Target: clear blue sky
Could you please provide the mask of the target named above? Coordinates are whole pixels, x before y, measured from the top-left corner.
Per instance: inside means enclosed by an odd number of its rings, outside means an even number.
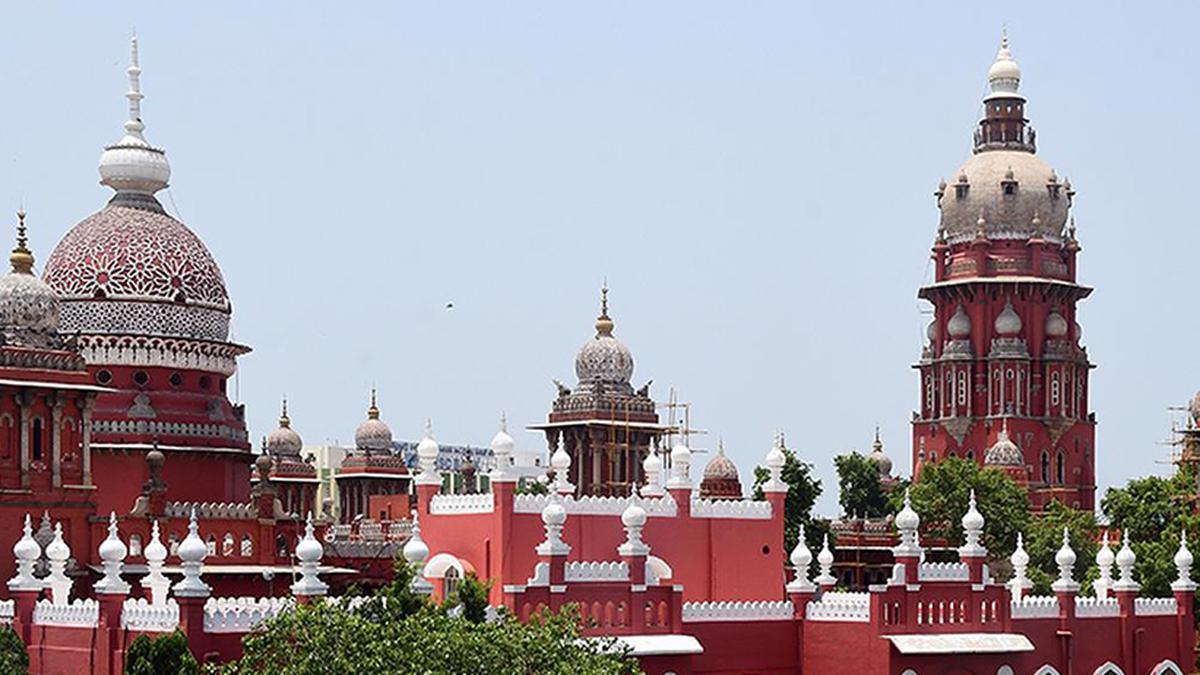
[[[122,134],[128,34],[135,26],[141,41],[146,137],[169,151],[173,186],[163,202],[201,235],[220,262],[233,297],[235,337],[256,349],[241,362],[240,388],[255,439],[273,429],[281,394],[289,395],[294,425],[309,443],[350,439],[376,383],[384,416],[399,437],[417,437],[428,415],[443,441],[487,443],[502,409],[517,426],[544,419],[554,394],[551,377],[573,382],[573,353],[592,333],[599,285],[608,277],[617,334],[635,351],[635,385],[651,377],[660,400],[672,385],[693,405],[694,424],[723,436],[746,481],[779,427],[827,481],[822,511],[835,511],[832,455],[868,445],[876,422],[900,471],[909,469],[909,417],[919,395],[913,371],[926,321],[914,294],[929,274],[928,251],[938,221],[932,190],[966,158],[1001,25],[1007,23],[1042,156],[1076,186],[1082,281],[1097,288],[1080,313],[1092,359],[1100,480],[1105,486],[1166,468],[1169,406],[1184,403],[1200,385],[1194,342],[1200,323],[1191,288],[1197,231],[1196,5],[1028,3],[687,3],[642,3],[81,3],[10,3],[1,11],[0,206],[26,205],[40,263],[68,228],[108,200],[94,168],[101,149]],[[521,433],[521,446],[541,446],[539,437]]]

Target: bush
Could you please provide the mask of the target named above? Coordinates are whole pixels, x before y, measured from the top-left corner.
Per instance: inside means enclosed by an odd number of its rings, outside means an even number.
[[[184,634],[178,629],[173,633],[152,639],[144,635],[138,637],[130,645],[126,653],[124,674],[129,675],[197,675],[199,671],[199,664],[190,651]]]
[[[29,664],[29,657],[26,647],[21,638],[11,626],[0,626],[0,675],[24,675],[28,672]]]

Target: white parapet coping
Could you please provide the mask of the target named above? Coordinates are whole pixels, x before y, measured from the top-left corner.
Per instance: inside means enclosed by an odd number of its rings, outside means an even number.
[[[945,633],[941,634],[922,634],[884,635],[901,654],[986,654],[1028,652],[1034,651],[1034,646],[1024,634],[984,633]]]
[[[44,599],[37,602],[34,609],[33,618],[33,624],[38,625],[73,627],[94,627],[98,624],[99,614],[99,604],[96,600],[88,599],[77,599],[69,604],[54,604],[49,600]]]
[[[1011,602],[1011,617],[1015,619],[1056,618],[1059,614],[1059,604],[1056,596],[1027,596],[1022,598],[1020,602]]]
[[[682,621],[687,622],[722,622],[788,620],[793,619],[794,607],[790,600],[782,601],[737,601],[691,602],[684,603],[682,610]]]
[[[147,632],[172,632],[180,625],[180,615],[178,605],[174,598],[168,598],[163,605],[153,605],[143,598],[135,599],[131,598],[126,600],[122,608],[121,627],[126,629]]]
[[[1177,603],[1175,598],[1172,597],[1168,598],[1135,598],[1134,603],[1134,613],[1138,616],[1156,616],[1175,615],[1177,612]]]
[[[1119,604],[1116,598],[1099,599],[1092,597],[1080,597],[1078,595],[1075,599],[1075,613],[1078,618],[1086,618],[1115,617],[1119,616],[1120,610]]]
[[[825,592],[818,600],[808,603],[806,607],[806,620],[833,622],[870,622],[870,598],[869,593],[844,592]]]
[[[492,513],[494,509],[494,496],[490,493],[480,493],[476,494],[446,495],[440,494],[433,496],[430,503],[430,513],[437,515],[446,515]]]

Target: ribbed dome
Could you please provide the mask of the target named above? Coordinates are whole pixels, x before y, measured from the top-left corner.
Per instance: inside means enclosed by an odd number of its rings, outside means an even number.
[[[1068,329],[1067,320],[1058,312],[1057,308],[1052,308],[1047,316],[1045,324],[1045,331],[1047,336],[1051,338],[1060,339],[1066,336]]]
[[[717,453],[709,460],[704,469],[703,474],[703,480],[738,480],[739,476],[737,468],[733,461],[727,457],[724,451],[723,443],[718,443]]]
[[[893,466],[893,462],[886,454],[877,429],[874,441],[872,447],[872,451],[868,457],[876,466],[881,478],[887,478],[891,476]]]
[[[619,340],[612,335],[614,325],[607,313],[607,287],[602,290],[602,306],[601,313],[596,322],[596,335],[579,349],[575,361],[575,368],[578,381],[581,385],[597,380],[607,383],[628,385],[632,377],[634,362],[630,350]]]
[[[1035,234],[1045,239],[1058,239],[1067,220],[1069,203],[1067,184],[1059,182],[1054,170],[1032,153],[1018,150],[991,150],[973,155],[955,172],[956,180],[940,199],[941,225],[950,240],[967,240],[976,237],[982,217],[984,234],[991,239],[1026,239]]]
[[[287,410],[287,403],[285,398],[282,406],[282,410],[278,428],[270,433],[267,438],[267,451],[273,456],[299,456],[303,446],[303,441],[299,434],[290,427],[290,420]]]
[[[1013,60],[1006,33],[1002,38],[1000,47],[996,59],[988,71],[988,80],[991,93],[987,98],[1001,97],[1006,98],[1020,97],[1018,92],[1021,75],[1018,64]]]
[[[959,303],[955,312],[951,318],[947,323],[947,329],[951,338],[956,339],[964,339],[970,335],[971,327],[971,322],[963,306]]]
[[[370,452],[388,452],[392,451],[393,436],[389,426],[379,419],[379,411],[376,405],[374,389],[371,395],[371,404],[368,410],[368,418],[357,427],[355,434],[356,448],[361,451]]]

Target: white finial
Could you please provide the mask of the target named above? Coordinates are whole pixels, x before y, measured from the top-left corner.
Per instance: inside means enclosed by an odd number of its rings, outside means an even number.
[[[175,584],[173,591],[177,597],[208,597],[211,593],[211,589],[201,578],[202,563],[208,552],[208,547],[199,535],[196,511],[194,506],[191,511],[188,529],[188,534],[180,544],[177,552],[183,568],[183,579]]]
[[[1179,548],[1173,559],[1177,572],[1177,578],[1171,585],[1172,591],[1183,592],[1192,592],[1198,587],[1191,577],[1191,571],[1194,561],[1193,555],[1187,547],[1186,530],[1181,529]]]
[[[563,526],[567,517],[566,511],[561,502],[561,497],[553,496],[544,508],[541,515],[545,527],[546,539],[536,547],[536,552],[543,556],[567,556],[572,548],[561,538]]]
[[[1112,586],[1113,591],[1135,592],[1140,590],[1140,584],[1133,579],[1133,570],[1136,563],[1136,555],[1130,546],[1128,529],[1123,532],[1123,543],[1121,549],[1117,552],[1115,560],[1121,577]]]
[[[35,565],[41,553],[41,548],[32,535],[31,517],[26,513],[23,528],[23,535],[13,547],[13,552],[16,559],[17,573],[8,583],[8,589],[16,591],[42,590],[42,582],[33,576]]]
[[[131,39],[131,49],[130,64],[127,70],[129,81],[129,90],[126,95],[129,103],[129,119],[125,125],[126,131],[132,135],[140,137],[144,127],[141,118],[140,102],[144,97],[140,89],[140,77],[141,71],[138,56],[138,42],[135,34]]]
[[[140,69],[137,38],[135,34],[131,39],[130,64],[127,69],[129,88],[126,94],[129,108],[128,118],[124,123],[125,134],[120,141],[105,148],[100,160],[99,169],[102,178],[101,183],[121,192],[125,191],[152,194],[168,186],[170,168],[164,153],[161,149],[152,147],[144,138],[140,104],[144,97],[140,88]]]
[[[570,455],[565,449],[565,434],[559,433],[556,449],[551,457],[550,462],[555,474],[555,480],[554,491],[561,495],[568,495],[574,492],[575,486],[569,481],[569,475],[572,462]]]
[[[1026,573],[1030,559],[1024,548],[1022,533],[1018,532],[1016,547],[1009,559],[1014,572],[1009,584],[1010,591],[1014,602],[1019,602],[1025,590],[1032,587],[1032,582],[1026,577]]]
[[[1095,558],[1099,574],[1093,585],[1096,598],[1103,600],[1107,598],[1113,582],[1112,577],[1112,570],[1115,560],[1115,556],[1110,546],[1108,530],[1104,530],[1102,537],[1102,545],[1097,552]]]
[[[1013,59],[1006,30],[1002,30],[1001,44],[994,62],[988,72],[988,81],[991,92],[985,101],[994,98],[1022,98],[1018,92],[1021,75],[1019,67]]]
[[[1052,589],[1056,592],[1070,592],[1078,590],[1079,584],[1073,579],[1073,566],[1078,558],[1070,546],[1068,527],[1063,527],[1062,544],[1055,556],[1055,561],[1059,569],[1059,577],[1052,585]]]
[[[149,592],[152,606],[162,606],[166,603],[170,582],[165,576],[162,571],[168,552],[161,539],[159,522],[155,520],[152,525],[151,538],[144,551],[144,556],[147,562],[148,572],[140,581],[139,585]]]
[[[328,591],[328,585],[320,580],[318,572],[320,561],[323,556],[323,547],[314,535],[313,517],[310,510],[307,517],[304,536],[296,546],[295,555],[300,563],[300,578],[290,586],[293,596],[312,597],[324,596]]]
[[[906,488],[903,506],[895,518],[894,523],[901,536],[900,544],[893,548],[893,554],[908,557],[921,554],[917,533],[920,525],[920,517],[912,507],[910,489]]]
[[[662,467],[662,460],[659,455],[658,438],[653,438],[646,457],[643,461],[642,467],[645,475],[645,485],[641,492],[648,497],[655,497],[663,495],[663,488],[661,479]]]
[[[970,492],[968,509],[961,521],[965,535],[965,543],[959,550],[960,557],[984,557],[987,551],[980,543],[985,522],[983,516],[977,509],[975,491],[973,487]]]
[[[640,503],[640,497],[635,486],[630,498],[628,505],[622,513],[621,518],[626,534],[626,540],[618,548],[618,554],[622,556],[645,556],[649,554],[651,548],[641,539],[641,533],[647,519],[647,513]]]
[[[667,484],[667,489],[689,489],[693,488],[690,475],[691,450],[682,440],[673,447],[670,454],[671,460],[671,475]]]
[[[792,582],[788,584],[787,589],[788,593],[799,592],[809,592],[813,590],[814,586],[809,577],[809,570],[813,557],[811,552],[806,544],[804,526],[800,524],[797,542],[790,555],[790,560],[793,566],[794,577]]]
[[[422,472],[417,477],[415,482],[419,485],[441,485],[441,477],[437,470],[437,462],[440,451],[440,446],[433,438],[431,421],[427,418],[423,437],[417,447],[418,462]]]
[[[763,492],[787,492],[788,486],[782,479],[782,471],[786,461],[786,455],[784,451],[784,442],[782,432],[778,432],[772,445],[765,458],[765,462],[769,473],[769,478],[763,486]]]
[[[66,566],[72,551],[63,539],[61,522],[56,522],[54,529],[54,538],[46,547],[45,552],[48,560],[49,574],[44,581],[46,586],[51,592],[52,603],[56,605],[68,605],[73,580],[65,575]]]
[[[128,549],[119,536],[117,518],[115,512],[110,512],[110,518],[107,537],[99,547],[99,553],[104,570],[104,575],[94,586],[95,592],[101,594],[127,594],[131,588],[121,577],[124,559],[128,553]]]
[[[423,595],[432,594],[433,586],[423,575],[423,568],[430,551],[428,545],[422,540],[419,522],[418,511],[414,509],[411,513],[412,517],[411,535],[403,548],[402,553],[405,560],[414,570],[414,575],[410,587],[413,591]]]
[[[495,464],[490,477],[492,482],[515,480],[515,476],[511,476],[508,471],[512,464],[511,456],[515,446],[514,439],[507,433],[507,422],[506,415],[502,413],[500,420],[500,428],[491,441],[490,446],[492,450]]]
[[[823,588],[829,588],[835,586],[837,580],[831,573],[834,557],[828,545],[828,534],[825,534],[821,551],[818,554],[817,559],[819,566],[819,574],[816,579],[816,583]]]

